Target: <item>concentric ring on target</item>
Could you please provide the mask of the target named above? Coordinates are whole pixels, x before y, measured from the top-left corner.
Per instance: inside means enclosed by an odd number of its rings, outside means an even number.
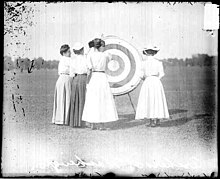
[[[112,71],[111,69],[107,69],[106,73],[108,77],[110,84],[111,86],[111,83],[115,83],[123,80],[127,77],[131,68],[131,64],[129,59],[126,55],[126,54],[119,50],[113,49],[108,49],[110,50],[106,50],[106,52],[111,53],[113,57],[111,61],[109,61],[110,65],[112,61],[113,64],[115,60],[116,61],[117,61],[119,65],[119,69],[116,71]],[[114,56],[119,57],[116,59],[114,59]],[[110,70],[110,74],[109,72]],[[107,66],[108,68],[108,65]]]
[[[140,69],[140,65],[142,58],[138,51],[131,45],[127,42],[117,37],[107,37],[104,39],[106,45],[104,51],[111,54],[112,56],[112,60],[108,62],[106,72],[108,79],[113,95],[120,95],[125,94],[131,91],[138,85],[140,81],[140,77],[138,76],[138,72]]]
[[[108,64],[107,69],[106,67],[107,73],[108,75],[113,76],[117,76],[121,74],[124,70],[124,66],[125,66],[124,62],[121,57],[120,57],[116,55],[112,55],[112,59],[114,60],[109,61]]]

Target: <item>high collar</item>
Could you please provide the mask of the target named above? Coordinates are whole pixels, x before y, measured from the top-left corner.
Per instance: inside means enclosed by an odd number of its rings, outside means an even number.
[[[70,59],[70,57],[62,56],[61,55],[61,59],[68,60]]]

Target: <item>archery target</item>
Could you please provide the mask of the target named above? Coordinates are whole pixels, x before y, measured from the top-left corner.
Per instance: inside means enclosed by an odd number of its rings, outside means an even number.
[[[139,76],[138,75],[138,71],[140,68],[141,58],[142,58],[138,51],[130,44],[127,42],[117,37],[107,37],[103,39],[105,42],[105,46],[104,51],[111,54],[112,58],[108,62],[106,66],[106,72],[108,79],[113,95],[120,95],[125,94],[133,90],[139,84],[140,80]]]

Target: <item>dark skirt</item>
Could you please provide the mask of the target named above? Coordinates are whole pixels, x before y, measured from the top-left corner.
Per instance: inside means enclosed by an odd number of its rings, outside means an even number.
[[[74,127],[82,127],[82,115],[85,102],[86,87],[87,79],[87,75],[83,74],[84,75],[77,75],[77,76],[73,78],[72,83],[70,107],[70,117],[69,126]]]

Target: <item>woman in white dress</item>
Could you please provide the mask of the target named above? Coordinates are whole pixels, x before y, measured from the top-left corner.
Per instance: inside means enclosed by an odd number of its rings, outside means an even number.
[[[60,49],[60,54],[62,55],[60,59],[58,67],[58,71],[59,77],[56,83],[54,97],[54,101],[53,112],[52,123],[57,124],[63,124],[67,125],[69,120],[70,103],[71,89],[71,83],[72,79],[70,76],[70,63],[71,57],[70,59],[71,53],[69,45],[62,45]]]
[[[103,53],[103,48],[105,45],[104,41],[100,39],[94,39],[93,41],[89,42],[89,46],[90,48],[94,48],[92,53],[91,53],[87,56],[87,60],[89,69],[91,69],[91,74],[89,75],[85,102],[84,109],[82,117],[82,120],[88,122],[92,124],[92,129],[103,129],[104,123],[118,120],[118,116],[116,108],[111,90],[105,72],[107,61],[107,60],[111,60],[111,55],[104,52]]]
[[[143,50],[143,54],[146,55],[143,62],[141,71],[140,76],[144,81],[140,91],[135,119],[146,119],[144,118],[150,119],[150,127],[154,127],[160,124],[160,119],[169,118],[168,108],[164,91],[163,86],[160,80],[164,75],[163,65],[161,61],[157,60],[154,56],[159,50],[157,47],[148,47]]]

